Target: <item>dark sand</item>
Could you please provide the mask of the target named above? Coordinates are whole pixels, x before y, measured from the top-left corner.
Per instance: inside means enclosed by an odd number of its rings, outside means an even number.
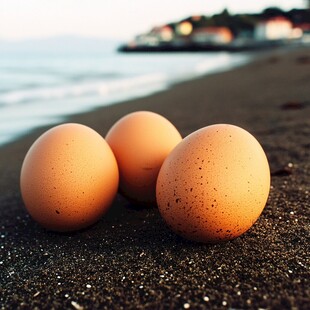
[[[175,86],[169,91],[156,94],[150,97],[100,109],[94,112],[71,117],[70,121],[79,122],[90,126],[104,135],[115,120],[129,112],[137,110],[151,110],[159,113],[171,120],[184,136],[201,127],[216,123],[232,123],[249,130],[261,142],[268,156],[272,172],[272,186],[267,206],[258,221],[247,233],[231,242],[214,245],[202,245],[183,240],[168,229],[160,217],[157,209],[140,209],[118,196],[108,214],[95,225],[83,231],[70,234],[59,234],[45,231],[30,218],[24,209],[19,190],[19,175],[22,161],[29,147],[44,129],[40,129],[11,144],[0,149],[0,230],[0,305],[4,309],[26,308],[53,309],[93,309],[180,309],[184,308],[199,309],[248,309],[309,309],[309,248],[310,112],[310,48],[296,51],[277,51],[251,64],[226,73],[217,74]]]

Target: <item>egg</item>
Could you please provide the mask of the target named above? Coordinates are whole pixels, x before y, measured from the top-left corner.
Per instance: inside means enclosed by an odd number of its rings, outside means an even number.
[[[259,142],[247,131],[237,126],[226,124],[218,124],[205,127],[187,136],[169,155],[164,162],[159,172],[156,189],[157,201],[160,213],[170,228],[178,234],[190,240],[206,243],[215,243],[234,239],[247,231],[256,221],[264,209],[269,194],[270,184],[270,171],[266,156]]]
[[[171,151],[182,139],[181,135],[178,131],[167,119],[160,115],[152,112],[144,111],[139,111],[128,114],[116,122],[108,132],[106,136],[106,140],[114,153],[119,167],[120,175],[120,192],[129,199],[142,204],[148,205],[156,203],[156,182],[159,170],[164,160]]]
[[[45,132],[32,145],[26,155],[22,165],[20,180],[21,193],[26,208],[33,219],[47,229],[62,232],[82,229],[96,222],[109,208],[117,192],[119,177],[117,162],[108,144],[99,134],[89,127],[79,124],[68,123],[57,126]]]

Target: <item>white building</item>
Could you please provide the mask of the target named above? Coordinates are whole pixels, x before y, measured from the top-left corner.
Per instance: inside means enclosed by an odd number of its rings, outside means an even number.
[[[255,39],[260,40],[278,40],[291,38],[292,34],[293,26],[290,20],[287,19],[283,17],[278,17],[274,18],[259,22],[256,27],[254,33]]]
[[[194,30],[191,36],[192,41],[196,43],[203,43],[226,44],[230,43],[233,39],[233,35],[229,28],[225,27],[204,27],[202,28],[198,28]]]
[[[168,26],[164,26],[160,27],[156,27],[154,28],[148,33],[143,34],[136,36],[135,40],[128,45],[132,46],[157,46],[161,44],[162,43],[166,43],[171,41],[174,37],[174,33],[172,28]]]

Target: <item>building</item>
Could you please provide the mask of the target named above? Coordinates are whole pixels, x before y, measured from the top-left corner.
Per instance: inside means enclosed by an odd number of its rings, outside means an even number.
[[[296,24],[295,27],[296,28],[300,29],[303,33],[303,34],[307,34],[310,35],[310,22],[308,23],[304,23]]]
[[[170,26],[164,25],[166,26],[157,27],[153,28],[150,33],[151,34],[157,37],[160,42],[168,42],[172,40],[174,36],[174,32],[172,28]]]
[[[163,26],[153,28],[149,33],[147,33],[136,36],[135,40],[129,43],[129,46],[133,47],[140,46],[158,46],[161,44],[166,43],[172,41],[174,37],[174,33],[173,29],[169,26]]]
[[[271,18],[267,20],[262,21],[257,24],[255,28],[254,35],[255,39],[260,40],[279,40],[291,38],[292,34],[293,27],[292,22],[288,19],[284,17],[274,17],[276,18]]]
[[[192,42],[199,44],[204,44],[208,43],[213,44],[226,44],[230,43],[233,39],[233,35],[229,28],[225,27],[200,27],[202,28],[197,28],[192,32],[191,37]]]
[[[300,36],[304,42],[310,43],[310,23],[299,23],[301,24],[296,24],[294,29],[294,33],[298,32],[299,29]]]

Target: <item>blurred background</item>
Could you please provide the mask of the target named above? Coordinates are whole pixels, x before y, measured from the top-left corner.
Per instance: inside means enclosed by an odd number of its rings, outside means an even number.
[[[184,0],[159,1],[99,0],[57,0],[53,1],[41,0],[0,0],[0,145],[9,142],[39,126],[63,121],[67,115],[87,111],[97,107],[147,95],[168,88],[172,84],[197,77],[201,75],[222,71],[247,62],[255,56],[255,47],[269,44],[288,45],[309,43],[310,22],[309,11],[310,1],[300,0],[277,0],[245,1],[221,0],[217,1],[199,0],[192,1]],[[237,47],[238,53],[230,52]],[[164,52],[151,53],[155,50]]]

